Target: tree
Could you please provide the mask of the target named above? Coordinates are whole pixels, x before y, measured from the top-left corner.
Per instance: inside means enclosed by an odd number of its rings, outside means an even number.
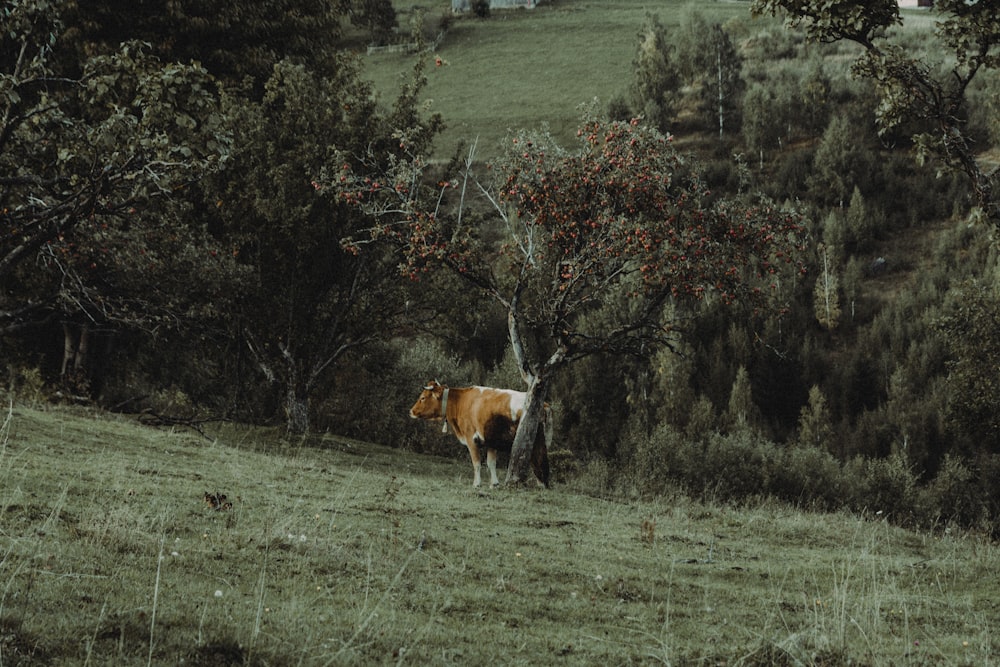
[[[671,35],[671,41],[676,51],[677,69],[686,85],[694,87],[698,92],[700,110],[711,124],[717,125],[722,136],[726,118],[731,118],[740,106],[740,98],[745,86],[742,76],[743,58],[721,23],[709,21],[692,3],[682,10],[679,25],[675,35]],[[737,124],[730,122],[731,128]]]
[[[342,34],[342,17],[360,12],[372,26],[388,19],[388,9],[368,6],[380,0],[264,0],[248,3],[243,0],[201,0],[197,2],[137,3],[130,0],[89,0],[85,2],[67,3],[67,20],[80,54],[112,51],[122,42],[136,40],[149,44],[153,54],[166,61],[198,62],[228,87],[243,84],[246,77],[250,79],[254,96],[259,99],[274,64],[286,57],[309,63],[314,70],[329,74],[337,74],[336,48],[330,48]]]
[[[479,186],[492,204],[505,240],[496,248],[486,241],[497,227],[471,227],[462,216],[473,156],[467,161],[467,177],[431,193],[419,191],[424,162],[397,163],[392,171],[374,174],[353,168],[340,173],[343,197],[372,215],[375,223],[363,240],[375,238],[392,241],[403,255],[405,272],[415,276],[433,267],[444,267],[502,305],[507,314],[510,342],[529,398],[513,445],[507,483],[525,480],[531,446],[553,376],[568,364],[598,353],[643,355],[678,339],[678,315],[688,303],[706,298],[763,309],[781,271],[800,271],[801,227],[798,217],[763,203],[719,202],[710,206],[703,186],[688,161],[673,150],[670,138],[638,121],[624,123],[589,117],[578,130],[579,144],[573,151],[562,151],[547,134],[520,132],[509,141],[506,154],[493,165],[495,189]],[[458,200],[451,216],[445,211],[443,197],[450,193]]]
[[[86,321],[115,321],[131,326],[156,327],[156,320],[179,318],[187,307],[172,299],[178,295],[143,291],[128,278],[162,265],[168,248],[158,248],[159,257],[146,255],[151,237],[163,233],[161,218],[148,214],[156,201],[163,207],[192,182],[223,164],[230,148],[230,134],[220,109],[215,85],[203,67],[160,62],[141,44],[127,43],[107,55],[97,55],[66,71],[59,68],[62,25],[55,4],[39,0],[18,0],[0,11],[0,51],[4,70],[0,74],[0,276],[6,287],[0,298],[0,333],[28,329],[57,315],[81,314]],[[181,226],[172,232],[175,237],[189,232]]]
[[[839,293],[839,281],[835,271],[831,265],[826,246],[820,243],[819,251],[821,255],[822,268],[817,278],[814,290],[814,310],[817,321],[825,328],[829,330],[835,329],[839,323],[841,313]]]
[[[809,392],[808,404],[801,409],[799,420],[798,443],[803,446],[824,449],[832,449],[832,441],[834,433],[831,421],[831,414],[825,397],[819,385],[813,385]]]
[[[391,38],[394,30],[398,25],[396,12],[390,0],[353,0],[349,4],[349,10],[352,24],[367,29],[374,44],[386,44]]]
[[[774,94],[762,84],[755,83],[751,85],[743,97],[742,102],[743,106],[742,113],[744,120],[742,124],[742,132],[744,140],[750,150],[757,152],[759,159],[759,168],[763,171],[765,150],[777,147],[784,130],[780,114],[775,112],[780,108]]]
[[[663,132],[667,131],[673,118],[680,88],[680,74],[673,58],[673,48],[667,38],[665,30],[656,15],[647,13],[638,36],[639,40],[633,64],[633,81],[630,91],[630,96],[635,114],[641,115],[656,128]]]
[[[946,421],[954,432],[995,453],[1000,451],[1000,385],[996,371],[1000,364],[1000,299],[994,285],[969,282],[959,291],[949,313],[938,323],[948,351],[947,374],[945,379],[947,402]]]
[[[746,367],[741,365],[738,369],[731,391],[725,415],[725,420],[729,429],[733,432],[738,432],[757,428],[760,422],[759,413],[753,399],[750,377]]]
[[[310,401],[346,355],[392,337],[410,306],[404,285],[396,279],[396,259],[381,252],[351,253],[339,241],[365,223],[359,211],[334,197],[325,197],[315,177],[325,164],[346,155],[369,151],[384,157],[400,152],[404,142],[392,132],[407,126],[412,149],[422,150],[436,131],[436,118],[421,125],[408,101],[402,99],[392,115],[381,112],[351,63],[345,59],[341,76],[335,79],[318,76],[306,67],[283,60],[275,66],[261,102],[240,101],[237,143],[241,148],[233,157],[233,167],[212,185],[221,194],[214,211],[243,273],[229,325],[233,334],[243,340],[263,377],[281,393],[289,433],[305,433],[310,425]]]
[[[829,204],[843,207],[847,205],[855,189],[863,185],[871,189],[874,178],[875,164],[873,152],[865,140],[863,130],[859,131],[857,122],[847,116],[837,115],[831,120],[815,153],[813,170],[808,180],[816,200]]]
[[[743,58],[721,25],[713,25],[709,49],[713,60],[702,88],[702,108],[717,117],[720,138],[722,138],[727,117],[731,119],[740,107],[741,98],[745,85],[742,75]]]
[[[903,46],[893,43],[891,27],[901,22],[898,3],[893,0],[837,2],[822,0],[754,0],[752,7],[755,13],[785,13],[792,24],[801,25],[812,38],[827,42],[846,40],[862,45],[864,52],[853,65],[854,74],[873,81],[882,100],[875,111],[881,133],[889,133],[911,122],[918,124],[912,135],[918,161],[937,158],[946,167],[960,170],[967,176],[974,192],[979,213],[994,225],[1000,225],[1000,203],[996,190],[998,174],[981,161],[968,130],[967,90],[980,71],[1000,68],[1000,16],[993,2],[969,2],[965,0],[939,0],[935,1],[936,33],[942,47],[950,51],[951,63],[941,71],[932,63],[913,58]]]

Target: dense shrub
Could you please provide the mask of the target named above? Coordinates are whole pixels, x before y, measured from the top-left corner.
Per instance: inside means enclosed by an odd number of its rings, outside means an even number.
[[[957,457],[947,456],[934,479],[924,489],[924,519],[935,519],[946,524],[952,523],[964,526],[974,526],[980,523],[984,517],[986,508],[979,491],[975,472],[963,461]]]
[[[919,511],[916,476],[911,469],[906,457],[900,454],[894,454],[886,458],[860,459],[852,460],[846,468],[847,475],[859,477],[863,482],[853,498],[853,509],[862,513],[887,517],[895,523],[906,525],[913,525],[917,522]]]
[[[828,510],[836,509],[847,495],[849,485],[841,465],[832,454],[819,447],[789,447],[782,454],[772,476],[769,490],[775,497],[799,506]]]
[[[617,467],[605,460],[590,463],[576,482],[591,492],[615,492],[629,496],[668,496],[680,490],[697,499],[741,503],[771,497],[807,509],[830,511],[846,509],[871,518],[879,517],[904,526],[930,528],[954,525],[966,528],[990,527],[1000,510],[1000,457],[985,458],[976,468],[960,458],[947,457],[936,476],[923,484],[903,453],[881,458],[856,457],[843,464],[823,447],[781,446],[748,429],[725,435],[715,433],[696,441],[670,426],[662,425],[647,433],[629,431],[621,445],[622,461]]]

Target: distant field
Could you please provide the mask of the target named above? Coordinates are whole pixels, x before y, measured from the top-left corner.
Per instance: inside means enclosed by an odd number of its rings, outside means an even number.
[[[555,0],[532,10],[495,11],[487,21],[467,16],[456,19],[436,54],[447,63],[440,67],[430,66],[425,98],[432,100],[431,110],[441,113],[449,126],[439,141],[438,157],[448,157],[459,142],[477,140],[483,155],[492,155],[509,128],[535,128],[546,122],[557,137],[569,141],[575,134],[581,114],[579,106],[597,99],[604,107],[612,97],[625,92],[629,84],[638,31],[647,12],[656,13],[667,28],[677,23],[676,14],[688,1],[674,0],[650,4],[639,0],[617,0],[607,3]],[[400,75],[409,71],[415,56],[378,54],[364,57],[365,75],[386,95],[397,89]],[[697,2],[701,13],[723,22],[736,17],[750,20],[748,2]],[[451,4],[441,3],[426,8],[427,16],[437,16]]]
[[[638,31],[647,13],[655,13],[668,31],[677,28],[681,11],[692,4],[705,18],[723,23],[738,44],[750,37],[782,31],[781,23],[775,19],[750,17],[750,2],[737,0],[694,2],[690,0],[664,0],[653,4],[642,0],[615,0],[605,3],[576,0],[553,0],[531,10],[496,11],[484,21],[467,14],[456,18],[439,48],[429,56],[428,83],[424,96],[431,111],[441,113],[448,126],[437,142],[437,158],[448,158],[460,143],[478,140],[479,156],[492,156],[509,129],[539,128],[544,122],[565,146],[570,143],[580,122],[581,106],[596,101],[603,109],[614,96],[625,93],[630,83]],[[389,102],[398,88],[401,77],[409,73],[417,56],[401,54],[376,54],[363,57],[364,73]],[[904,30],[931,30],[935,16],[925,9],[903,10]],[[438,1],[434,5],[421,5],[430,24],[443,14],[450,14],[450,3]],[[397,2],[400,26],[406,26],[413,6]],[[851,55],[857,50],[846,44],[841,51]],[[433,66],[433,56],[439,56],[445,64]],[[927,40],[917,39],[917,47]]]
[[[1000,548],[976,535],[907,532],[872,516],[809,514],[774,505],[742,509],[692,502],[680,496],[649,502],[587,496],[586,478],[548,490],[472,490],[468,461],[416,455],[326,435],[288,443],[275,431],[227,426],[206,439],[192,432],[145,428],[123,418],[88,412],[18,407],[0,416],[0,665],[195,665],[587,665],[986,665],[1000,662]],[[214,510],[202,498],[224,492],[233,506]]]

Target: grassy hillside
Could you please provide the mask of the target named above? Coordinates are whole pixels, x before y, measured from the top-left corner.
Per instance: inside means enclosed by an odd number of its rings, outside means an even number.
[[[900,530],[872,517],[803,514],[772,505],[743,509],[697,504],[677,498],[650,503],[613,501],[580,493],[584,479],[552,490],[471,490],[468,462],[409,454],[331,437],[288,443],[270,431],[227,428],[205,439],[193,433],[155,430],[103,414],[15,408],[5,416],[0,444],[0,665],[121,665],[564,664],[908,664],[987,665],[1000,661],[997,634],[1000,554],[996,546],[965,535],[937,536]],[[205,493],[225,493],[233,507],[216,511],[203,502]]]
[[[597,99],[604,109],[613,96],[627,92],[638,33],[646,12],[657,13],[666,27],[677,26],[676,14],[688,1],[662,2],[653,7],[638,0],[622,0],[607,4],[556,0],[530,10],[496,11],[485,21],[468,15],[455,20],[436,53],[445,64],[430,67],[425,95],[431,110],[442,114],[448,127],[436,143],[438,157],[448,157],[459,142],[478,140],[482,155],[491,155],[508,129],[533,128],[546,122],[556,137],[568,142],[575,135],[581,116],[580,106]],[[364,73],[389,100],[402,77],[408,74],[416,56],[384,53],[364,57]],[[747,2],[699,3],[699,10],[707,17],[724,22],[733,18],[750,20]],[[451,3],[441,3],[427,9],[427,16],[443,11]],[[406,25],[408,14],[400,7],[399,24]]]

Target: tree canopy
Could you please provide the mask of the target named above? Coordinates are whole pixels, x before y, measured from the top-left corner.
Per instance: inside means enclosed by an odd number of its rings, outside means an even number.
[[[140,213],[155,201],[169,200],[187,185],[226,162],[232,138],[219,106],[218,90],[207,71],[200,66],[161,62],[142,44],[128,41],[110,53],[86,58],[77,73],[60,71],[56,55],[63,27],[55,3],[22,0],[10,4],[0,15],[0,51],[4,68],[0,75],[0,277],[9,286],[0,297],[0,330],[23,327],[54,312],[84,310],[92,318],[118,318],[137,322],[154,313],[128,307],[129,298],[118,300],[95,286],[124,264],[136,261],[143,250],[144,232],[155,234],[157,224]],[[41,273],[32,264],[40,253],[44,259]],[[127,239],[119,231],[130,227]]]

